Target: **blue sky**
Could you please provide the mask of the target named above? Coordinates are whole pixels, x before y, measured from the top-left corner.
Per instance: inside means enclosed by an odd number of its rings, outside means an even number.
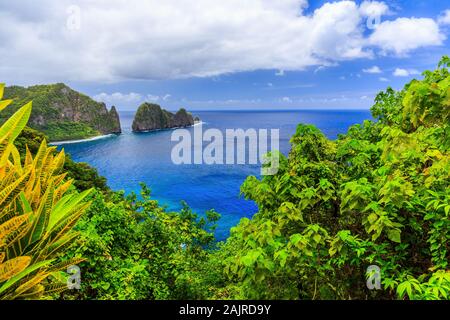
[[[109,105],[115,105],[121,110],[135,110],[142,101],[156,102],[169,109],[183,107],[192,110],[232,109],[368,109],[372,104],[375,94],[389,86],[399,89],[410,79],[420,76],[419,72],[434,67],[442,55],[449,54],[450,6],[446,1],[328,1],[282,0],[276,3],[263,0],[252,0],[244,7],[236,0],[225,5],[219,2],[199,0],[198,8],[185,1],[169,1],[163,6],[152,0],[136,2],[137,9],[122,7],[120,1],[112,0],[107,8],[104,1],[82,1],[74,8],[66,1],[48,1],[48,6],[36,8],[32,1],[20,0],[13,4],[0,3],[0,18],[15,26],[9,34],[0,32],[0,42],[10,53],[1,55],[0,78],[8,84],[29,85],[43,83],[63,82]],[[371,19],[377,23],[372,28],[366,22]]]

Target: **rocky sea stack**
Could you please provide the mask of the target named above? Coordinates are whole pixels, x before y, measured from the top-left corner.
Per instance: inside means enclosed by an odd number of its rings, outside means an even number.
[[[161,108],[159,105],[150,103],[144,103],[138,108],[132,126],[133,132],[143,132],[157,130],[192,126],[195,122],[200,121],[198,117],[194,120],[193,116],[183,108],[182,108],[175,114]]]
[[[120,119],[117,111],[114,105],[109,111],[104,103],[97,102],[87,96],[76,91],[61,83],[57,84],[31,86],[27,88],[18,86],[5,87],[4,99],[13,99],[13,104],[4,110],[1,114],[0,123],[4,122],[10,115],[27,102],[32,101],[33,105],[32,113],[28,125],[34,129],[41,131],[47,135],[51,141],[71,140],[89,138],[94,136],[121,133]]]

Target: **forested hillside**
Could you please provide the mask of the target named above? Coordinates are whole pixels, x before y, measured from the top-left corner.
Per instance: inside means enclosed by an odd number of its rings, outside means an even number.
[[[13,86],[4,88],[4,99],[12,99],[12,104],[0,114],[0,124],[4,121],[22,106],[30,101],[33,101],[33,110],[28,125],[34,129],[41,131],[47,135],[51,141],[55,141],[81,139],[103,134],[120,133],[121,131],[119,116],[114,106],[109,111],[105,104],[97,102],[86,96],[70,88],[63,83],[48,85],[39,85],[27,87]]]

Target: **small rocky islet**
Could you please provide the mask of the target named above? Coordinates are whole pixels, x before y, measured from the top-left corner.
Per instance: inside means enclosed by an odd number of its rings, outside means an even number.
[[[175,113],[173,113],[161,108],[158,104],[150,103],[144,103],[138,108],[132,126],[133,132],[146,132],[165,129],[180,128],[190,127],[201,120],[197,117],[193,117],[193,115],[182,108]]]

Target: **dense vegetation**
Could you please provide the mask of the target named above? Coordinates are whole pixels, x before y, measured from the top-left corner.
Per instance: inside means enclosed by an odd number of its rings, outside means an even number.
[[[65,154],[65,158],[63,170],[67,174],[66,178],[74,180],[73,185],[80,191],[84,191],[93,188],[103,192],[111,192],[106,183],[106,179],[98,174],[98,171],[87,164],[73,161],[69,154]],[[27,147],[32,154],[36,154],[40,146],[43,141],[48,141],[48,137],[43,133],[28,127],[25,127],[16,139],[14,143],[22,157],[25,155],[26,149]]]
[[[245,219],[235,228],[219,255],[227,257],[223,264],[226,278],[239,288],[239,297],[255,299],[279,298],[286,299],[450,299],[449,249],[450,229],[450,75],[448,70],[450,59],[445,57],[435,72],[425,72],[423,81],[414,80],[398,93],[391,89],[378,95],[371,111],[378,122],[368,121],[352,127],[336,141],[329,141],[316,127],[300,124],[291,140],[292,148],[289,157],[281,160],[281,167],[277,175],[265,177],[261,180],[250,176],[242,186],[242,194],[258,203],[259,211],[252,220]],[[366,286],[366,270],[371,264],[381,268],[382,290],[368,290]]]
[[[18,149],[14,146],[14,142],[26,124],[31,114],[31,103],[27,103],[9,118],[0,128],[0,299],[37,298],[50,295],[67,289],[67,276],[64,272],[67,267],[82,261],[79,257],[61,261],[61,256],[80,234],[71,229],[90,204],[84,200],[92,190],[79,193],[72,188],[72,180],[65,180],[66,173],[61,172],[65,157],[64,152],[56,153],[54,147],[49,148],[44,140],[34,156],[26,149],[24,160],[21,159]],[[0,84],[0,111],[9,106],[11,100],[2,100],[4,86]]]
[[[83,274],[82,290],[71,295],[65,294],[64,298],[93,299],[181,299],[197,295],[194,291],[202,289],[195,284],[200,280],[193,276],[199,265],[207,262],[208,250],[214,243],[213,231],[219,215],[213,211],[208,212],[205,218],[199,218],[186,207],[178,213],[174,212],[167,212],[159,206],[157,201],[150,199],[150,192],[143,184],[140,199],[135,195],[124,197],[120,192],[108,200],[100,193],[95,194],[91,208],[75,228],[82,233],[82,238],[72,249],[68,256],[84,256],[87,262],[80,264]]]
[[[13,99],[12,103],[0,116],[0,123],[2,123],[23,105],[33,100],[33,109],[28,125],[33,128],[43,132],[49,137],[51,141],[56,141],[86,138],[102,134],[117,133],[121,132],[118,114],[114,106],[109,112],[104,104],[96,102],[87,96],[73,90],[65,85],[61,84],[31,86],[27,88],[16,86],[7,87],[4,91],[5,99]]]
[[[414,80],[398,92],[390,88],[378,95],[371,111],[375,119],[352,127],[335,141],[328,140],[316,127],[300,124],[291,140],[292,148],[288,157],[280,156],[280,170],[275,176],[249,177],[242,186],[242,194],[257,203],[260,211],[251,219],[242,219],[225,243],[215,243],[212,233],[219,216],[214,210],[199,218],[186,206],[178,213],[168,212],[150,197],[150,191],[144,184],[140,195],[129,195],[104,189],[87,196],[92,203],[75,227],[80,234],[73,246],[65,250],[63,261],[84,257],[85,261],[79,263],[82,271],[81,290],[65,292],[53,298],[74,299],[370,299],[450,299],[449,247],[450,231],[450,87],[450,58],[444,57],[436,70],[424,72],[424,80]],[[67,167],[70,176],[83,181],[80,189],[88,189],[96,182],[90,182],[91,169],[74,163],[73,168]],[[378,266],[381,271],[381,290],[369,290],[366,284],[368,266]],[[23,145],[36,146],[40,141],[36,133],[25,130],[15,143],[23,153]]]

